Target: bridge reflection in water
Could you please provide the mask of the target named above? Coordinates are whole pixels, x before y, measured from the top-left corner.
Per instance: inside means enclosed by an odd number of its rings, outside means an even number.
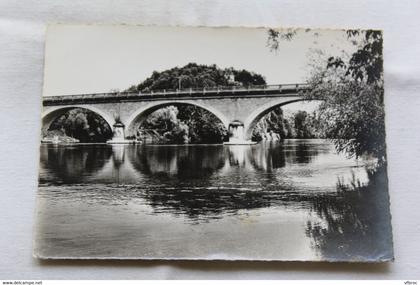
[[[386,235],[390,230],[387,207],[386,176],[370,176],[364,167],[369,161],[356,161],[336,154],[332,144],[322,140],[292,140],[282,143],[270,143],[237,146],[209,145],[156,146],[146,145],[81,145],[68,147],[47,145],[41,146],[41,164],[39,201],[42,205],[38,217],[40,230],[37,235],[37,245],[46,256],[75,256],[87,253],[93,257],[126,256],[189,258],[206,257],[216,253],[242,258],[285,259],[356,259],[363,256],[383,253],[391,241],[377,243],[378,235]]]

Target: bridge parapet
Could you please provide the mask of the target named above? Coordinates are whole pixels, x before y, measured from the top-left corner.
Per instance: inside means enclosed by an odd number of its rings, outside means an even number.
[[[70,104],[91,103],[102,103],[140,101],[149,101],[167,99],[196,99],[224,97],[228,97],[232,98],[237,97],[278,96],[296,96],[297,93],[304,91],[309,90],[309,84],[280,84],[278,85],[244,86],[226,86],[199,88],[177,89],[171,89],[155,91],[134,93],[135,92],[122,92],[96,93],[72,95],[51,96],[43,97],[43,106],[49,106]]]

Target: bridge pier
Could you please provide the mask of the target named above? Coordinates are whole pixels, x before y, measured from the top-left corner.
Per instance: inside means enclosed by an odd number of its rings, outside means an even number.
[[[124,131],[125,126],[124,124],[120,122],[117,122],[113,124],[113,135],[112,139],[107,141],[107,143],[112,144],[127,144],[132,143],[132,141],[125,139],[125,129]]]
[[[229,145],[246,145],[255,144],[257,143],[250,140],[247,140],[246,137],[244,129],[244,125],[241,121],[237,120],[235,120],[229,124],[229,130],[228,128],[229,134],[229,141],[224,143],[224,144]]]

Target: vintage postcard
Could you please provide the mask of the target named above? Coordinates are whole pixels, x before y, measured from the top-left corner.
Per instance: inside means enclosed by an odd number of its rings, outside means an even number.
[[[384,117],[383,34],[377,30],[343,30],[260,28],[229,28],[79,25],[52,25],[47,30],[41,138],[34,256],[45,259],[199,259],[380,262],[393,260],[392,234],[389,207]]]

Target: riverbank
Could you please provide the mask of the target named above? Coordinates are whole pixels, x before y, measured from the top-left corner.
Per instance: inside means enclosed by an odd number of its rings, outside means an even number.
[[[47,131],[43,136],[41,139],[41,143],[45,143],[62,144],[73,144],[80,143],[80,140],[74,138],[66,135],[63,131],[57,130],[53,130],[51,131]]]

